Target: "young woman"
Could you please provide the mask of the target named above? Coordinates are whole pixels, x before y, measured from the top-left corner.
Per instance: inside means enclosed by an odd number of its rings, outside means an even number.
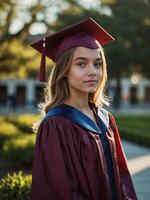
[[[135,200],[137,199],[129,171],[127,167],[126,159],[121,145],[118,130],[113,116],[103,108],[103,104],[108,104],[104,94],[104,90],[107,78],[106,62],[102,46],[103,45],[113,40],[111,36],[93,20],[90,18],[66,28],[44,39],[31,45],[42,53],[42,62],[40,74],[40,78],[44,80],[44,64],[43,60],[45,55],[52,59],[56,64],[50,76],[46,92],[46,101],[43,109],[45,116],[40,124],[38,128],[33,164],[32,200]]]

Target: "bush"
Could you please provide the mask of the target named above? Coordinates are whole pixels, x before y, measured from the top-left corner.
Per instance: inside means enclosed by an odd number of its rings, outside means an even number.
[[[8,122],[3,121],[0,126],[1,127],[0,130],[0,137],[6,137],[7,138],[18,134],[18,129],[12,124]]]
[[[30,126],[31,127],[33,123],[39,120],[40,120],[40,116],[38,115],[28,114],[24,114],[26,115],[21,115],[17,116],[16,121],[17,119],[18,123],[23,124],[27,126]]]
[[[115,117],[117,118],[116,119],[118,126],[121,137],[133,142],[138,143],[142,145],[150,147],[150,115],[138,115],[140,116],[132,115],[119,115]]]
[[[10,138],[19,134],[19,130],[12,124],[3,120],[4,121],[0,120],[0,125],[1,123],[0,128],[0,149],[5,141],[6,140]]]
[[[30,200],[31,198],[31,184],[32,180],[31,175],[25,175],[21,170],[18,174],[14,173],[12,175],[8,174],[0,181],[0,200]]]
[[[1,126],[0,131],[0,158],[4,163],[8,163],[8,167],[16,168],[16,167],[20,169],[20,167],[31,167],[32,163],[33,151],[35,142],[36,134],[33,134],[33,132],[31,132],[31,127],[32,123],[38,120],[40,116],[36,115],[33,115],[29,114],[16,116],[11,114],[10,116],[10,114],[6,116],[0,116],[0,122]]]
[[[24,114],[26,115],[21,115],[16,117],[13,121],[13,122],[17,127],[19,129],[24,132],[32,133],[33,131],[32,132],[32,127],[33,123],[34,123],[39,120],[40,120],[40,116],[38,115],[28,114]]]
[[[36,122],[41,119],[41,116],[39,115],[28,114],[15,116],[15,115],[10,114],[5,116],[0,116],[0,122],[1,126],[0,133],[0,137],[3,136],[12,136],[16,134],[17,133],[33,133],[32,128],[31,128],[34,122]]]
[[[36,135],[34,134],[30,135],[26,134],[27,135],[23,134],[25,135],[21,135],[16,138],[15,137],[11,138],[5,142],[5,143],[2,148],[1,155],[2,153],[2,158],[4,158],[10,161],[13,165],[14,166],[18,167],[22,166],[27,167],[31,167],[32,161],[33,152],[35,141],[35,139]]]

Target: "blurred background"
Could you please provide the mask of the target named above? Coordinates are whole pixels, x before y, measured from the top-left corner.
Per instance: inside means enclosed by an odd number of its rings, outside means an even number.
[[[71,0],[30,0],[22,1],[8,0],[6,1],[0,1],[0,76],[0,105],[2,110],[6,112],[7,107],[19,108],[25,108],[25,110],[33,111],[34,106],[42,100],[43,85],[38,82],[37,79],[40,62],[40,54],[30,47],[30,43],[38,40],[44,36],[52,33],[68,25],[88,17],[92,17],[94,19],[114,36],[115,41],[109,45],[104,47],[108,68],[108,76],[109,80],[107,93],[112,99],[112,106],[116,109],[122,108],[131,109],[131,108],[142,109],[146,108],[145,111],[149,108],[150,102],[150,63],[149,59],[150,53],[150,0],[122,0]],[[53,65],[53,64],[48,58],[47,67],[49,73]]]
[[[109,109],[114,113],[118,124],[123,144],[131,169],[135,186],[138,194],[139,199],[148,200],[150,195],[149,189],[150,185],[150,115],[150,0],[56,0],[4,0],[0,0],[0,120],[1,124],[0,133],[0,178],[6,180],[7,183],[0,183],[0,192],[5,195],[7,193],[7,200],[12,199],[11,194],[5,188],[13,188],[13,192],[17,199],[29,199],[31,179],[31,174],[33,151],[36,136],[32,131],[31,127],[34,122],[41,118],[37,109],[37,105],[44,100],[43,90],[44,84],[37,81],[38,72],[41,58],[40,54],[30,47],[30,43],[34,42],[66,26],[88,17],[91,17],[115,37],[115,41],[104,47],[108,69],[108,81],[106,93],[112,100],[111,105]],[[54,63],[47,58],[47,74],[50,73]],[[10,172],[16,172],[19,174],[6,175]],[[21,180],[24,184],[24,188],[20,188]],[[18,196],[20,189],[23,197]],[[137,170],[135,166],[140,166]],[[144,166],[140,167],[143,162]],[[18,185],[15,184],[17,179]]]

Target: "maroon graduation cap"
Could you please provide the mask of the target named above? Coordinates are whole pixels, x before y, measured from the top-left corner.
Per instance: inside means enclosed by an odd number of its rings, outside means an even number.
[[[59,56],[67,50],[74,47],[84,47],[92,49],[98,48],[111,42],[115,39],[105,30],[97,23],[91,18],[89,18],[69,26],[61,30],[42,39],[38,41],[31,44],[31,46],[41,53],[42,54],[40,70],[39,76],[39,80],[43,82],[44,81],[46,80],[46,73],[45,66],[46,56],[53,60],[56,63],[59,58]]]

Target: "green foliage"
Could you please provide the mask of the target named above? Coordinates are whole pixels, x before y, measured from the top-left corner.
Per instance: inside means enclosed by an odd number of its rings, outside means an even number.
[[[38,53],[32,50],[30,46],[23,43],[23,42],[16,39],[15,39],[10,42],[5,42],[1,45],[0,64],[0,69],[1,73],[0,77],[3,78],[18,78],[23,79],[27,77],[28,76],[36,77],[40,60],[40,54],[36,54]]]
[[[7,174],[7,176],[3,178],[0,182],[0,199],[3,200],[30,200],[31,198],[31,184],[32,180],[31,175],[25,175],[21,170],[19,173]]]
[[[118,115],[116,117],[116,121],[118,125],[120,134],[121,136],[122,137],[129,140],[146,146],[150,146],[150,116],[148,115],[140,116]]]
[[[22,166],[26,167],[30,167],[32,166],[32,162],[33,152],[35,141],[35,134],[30,135],[26,134],[24,134],[17,137],[13,137],[6,141],[5,142],[3,146],[1,151],[2,157],[3,158],[10,160],[12,160],[11,161],[15,167],[19,167]]]
[[[2,123],[1,121],[0,135],[0,137],[10,137],[15,135],[18,134],[18,130],[17,127],[16,127],[11,123],[4,121]]]
[[[20,115],[16,117],[16,121],[17,119],[18,123],[23,124],[27,126],[30,126],[31,127],[33,123],[40,119],[40,116],[39,115],[31,114],[23,114],[25,115]]]
[[[129,0],[111,0],[113,1],[102,0],[102,5],[107,7],[111,10],[112,14],[106,20],[106,24],[109,24],[112,30],[112,32],[116,39],[113,48],[108,51],[109,56],[108,63],[110,66],[110,70],[112,71],[111,75],[114,74],[114,76],[116,71],[120,69],[121,75],[127,75],[136,72],[140,73],[148,78],[150,73],[149,66],[149,51],[150,51],[149,47],[150,21],[150,15],[149,13],[150,5],[148,1],[136,0],[132,0],[132,2]],[[116,69],[117,66],[117,70]]]
[[[17,128],[14,124],[7,122],[3,119],[2,121],[0,118],[0,125],[1,123],[0,127],[1,125],[0,132],[0,147],[3,145],[4,141],[10,138],[19,134],[19,132]]]
[[[34,2],[30,1],[27,4],[23,1],[6,0],[4,1],[0,0],[0,44],[1,48],[0,55],[0,78],[16,78],[23,79],[29,77],[37,77],[37,73],[39,66],[40,58],[40,54],[32,49],[29,44],[36,40],[41,36],[39,34],[36,39],[35,37],[30,35],[29,30],[35,23],[40,23],[39,18],[39,13],[42,18],[42,23],[48,26],[48,20],[46,20],[46,13],[50,13],[48,9],[51,9],[51,6],[57,4],[51,0],[49,0],[46,4],[42,1],[35,0]],[[16,28],[16,21],[20,23],[19,28]],[[52,66],[52,61],[51,64]]]
[[[27,167],[31,167],[33,154],[33,149],[34,147],[36,134],[33,134],[31,127],[32,123],[37,122],[35,121],[39,120],[39,116],[35,115],[33,115],[27,114],[29,115],[12,116],[0,117],[1,126],[0,133],[0,156],[3,160],[7,160],[11,163],[12,167],[18,167],[22,166]]]
[[[24,114],[26,115],[21,115],[16,117],[13,121],[19,129],[23,131],[23,132],[27,132],[31,133],[32,132],[32,128],[31,128],[33,124],[34,123],[39,120],[40,120],[40,116],[31,114]]]

